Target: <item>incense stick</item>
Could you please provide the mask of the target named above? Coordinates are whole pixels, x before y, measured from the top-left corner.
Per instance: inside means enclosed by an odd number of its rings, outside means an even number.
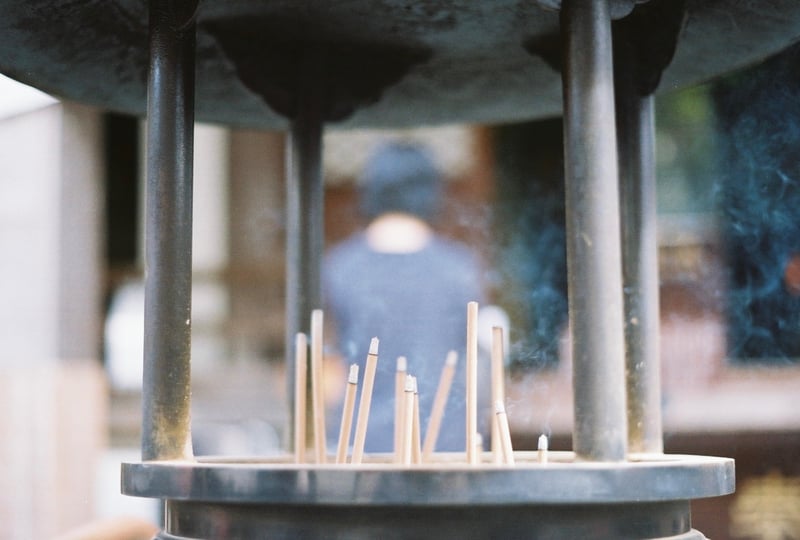
[[[297,333],[295,337],[295,379],[294,428],[294,457],[295,463],[305,463],[306,443],[307,415],[306,407],[307,397],[306,389],[307,387],[307,351],[308,343],[307,336],[303,333]]]
[[[325,400],[324,395],[323,336],[323,311],[318,309],[312,312],[311,321],[311,365],[313,409],[315,453],[317,463],[326,463],[326,457]]]
[[[466,379],[466,452],[467,462],[472,465],[478,463],[478,456],[475,450],[475,436],[477,432],[477,357],[478,351],[477,332],[478,302],[469,302],[467,308]]]
[[[412,462],[416,464],[422,463],[422,455],[420,437],[420,423],[419,400],[417,381],[415,377],[414,382],[412,429]]]
[[[376,338],[372,338],[367,356],[362,388],[360,399],[353,451],[351,463],[358,464],[362,461],[371,402],[375,374],[377,366],[379,340]]]
[[[404,386],[404,402],[403,425],[403,441],[402,458],[401,462],[405,465],[411,465],[412,461],[413,431],[414,395],[416,387],[416,380],[413,376],[407,375]]]
[[[549,443],[547,435],[541,434],[538,440],[538,462],[545,465],[548,461],[548,451]]]
[[[336,463],[346,463],[346,459],[352,424],[358,380],[358,373],[359,369],[357,364],[351,364],[349,373],[343,408],[336,459]]]
[[[475,451],[478,456],[478,461],[480,461],[480,456],[482,455],[483,451],[483,437],[480,433],[476,433],[475,440]]]
[[[450,351],[447,356],[441,374],[430,416],[426,430],[423,448],[423,461],[428,461],[434,451],[446,405],[455,372],[455,368],[457,361],[457,351]]]
[[[504,377],[504,360],[503,337],[503,328],[494,326],[492,330],[491,378],[491,383],[492,403],[499,401],[505,402]],[[502,463],[502,453],[499,428],[496,415],[492,417],[492,425],[491,446],[494,463]]]
[[[514,464],[514,458],[512,445],[505,407],[502,401],[496,401],[495,404],[496,417],[498,421],[498,426],[500,434],[500,438],[504,459],[504,463],[512,465]]]
[[[394,454],[396,463],[400,461],[400,457],[402,445],[402,425],[403,402],[404,388],[407,366],[407,359],[403,355],[397,358],[395,381],[395,413],[394,436]]]

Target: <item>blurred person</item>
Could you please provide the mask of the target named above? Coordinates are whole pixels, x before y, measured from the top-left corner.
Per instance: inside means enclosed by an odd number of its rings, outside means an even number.
[[[326,316],[330,317],[337,336],[337,346],[344,368],[351,363],[359,364],[359,386],[363,378],[365,361],[371,337],[380,338],[379,356],[365,446],[366,452],[390,452],[393,448],[396,359],[400,356],[407,357],[407,374],[417,377],[420,402],[421,431],[423,436],[445,358],[450,350],[458,351],[457,369],[435,450],[463,450],[465,443],[465,361],[467,304],[471,301],[483,301],[481,266],[477,257],[464,245],[443,238],[434,232],[432,223],[440,208],[442,193],[441,176],[427,150],[409,143],[389,143],[378,149],[365,166],[360,183],[360,210],[368,222],[366,229],[355,234],[330,250],[323,263],[323,288],[326,304]],[[331,411],[329,435],[338,436],[340,410]],[[484,421],[481,431],[486,432]]]

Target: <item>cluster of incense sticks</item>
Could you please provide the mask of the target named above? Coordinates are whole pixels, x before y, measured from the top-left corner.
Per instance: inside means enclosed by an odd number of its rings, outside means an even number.
[[[394,406],[394,444],[392,462],[407,466],[434,461],[434,453],[458,359],[456,351],[450,351],[445,359],[423,440],[421,435],[419,397],[416,377],[408,373],[408,363],[405,357],[398,357],[396,364]],[[315,309],[311,317],[310,364],[307,355],[309,344],[305,334],[298,333],[295,343],[295,384],[294,435],[295,463],[304,463],[306,459],[307,407],[307,385],[310,376],[311,406],[311,423],[315,463],[327,463],[323,366],[323,312]],[[361,381],[361,392],[357,410],[356,403],[359,381],[359,365],[352,364],[348,372],[335,462],[340,464],[348,463],[348,450],[350,464],[361,464],[364,459],[364,450],[378,358],[379,340],[372,337]],[[505,405],[503,329],[495,326],[492,330],[491,368],[491,395],[494,411],[491,424],[492,462],[496,464],[514,465],[514,455]],[[464,449],[467,463],[473,465],[481,464],[483,453],[483,440],[478,430],[478,303],[470,302],[467,308],[466,384],[466,444]],[[539,440],[538,462],[547,463],[547,437],[543,435]],[[352,449],[349,444],[353,428],[353,415],[356,415]]]

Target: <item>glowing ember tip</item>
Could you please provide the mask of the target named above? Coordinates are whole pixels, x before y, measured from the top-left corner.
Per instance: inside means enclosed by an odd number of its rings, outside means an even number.
[[[348,379],[348,383],[353,384],[357,384],[358,380],[359,366],[356,364],[351,364]]]
[[[549,450],[548,449],[548,445],[549,443],[547,435],[541,434],[538,440],[538,450],[543,451]]]
[[[372,355],[376,355],[378,354],[378,350],[379,340],[377,337],[373,337],[370,344],[369,350],[369,354]]]

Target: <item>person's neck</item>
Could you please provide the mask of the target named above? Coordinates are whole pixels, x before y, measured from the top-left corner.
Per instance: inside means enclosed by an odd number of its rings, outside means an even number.
[[[368,246],[375,251],[385,253],[412,253],[422,250],[429,242],[433,234],[429,225],[424,221],[412,215],[403,213],[389,213],[380,216],[370,223],[366,230],[366,238]]]

